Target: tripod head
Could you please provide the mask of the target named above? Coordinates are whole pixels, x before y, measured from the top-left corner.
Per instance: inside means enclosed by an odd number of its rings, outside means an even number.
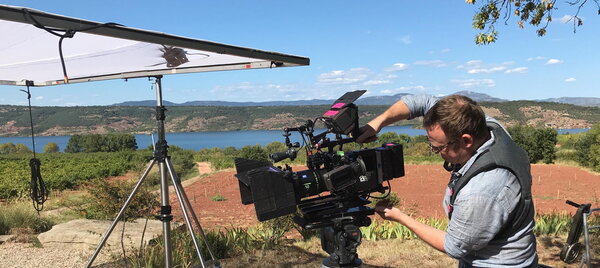
[[[371,221],[366,215],[355,217],[345,217],[333,219],[333,225],[321,228],[321,244],[323,250],[331,255],[322,261],[322,267],[360,267],[362,264],[362,260],[358,257],[357,248],[362,243],[362,234],[359,228],[361,226],[366,226],[370,225]]]

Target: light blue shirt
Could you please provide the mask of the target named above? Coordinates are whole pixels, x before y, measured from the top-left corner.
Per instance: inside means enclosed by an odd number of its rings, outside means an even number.
[[[521,194],[521,187],[515,175],[506,169],[497,168],[492,170],[480,173],[471,178],[470,182],[461,189],[455,200],[451,219],[448,225],[444,242],[444,248],[446,253],[453,258],[460,259],[459,267],[524,267],[537,266],[536,240],[533,232],[534,222],[532,221],[519,231],[506,237],[496,237],[504,225],[510,220],[509,215],[517,207]],[[434,97],[425,95],[409,95],[401,98],[411,111],[410,118],[414,118],[425,114],[438,99]],[[475,161],[478,155],[491,146],[495,138],[491,131],[491,136],[462,167],[457,173],[465,174]],[[447,188],[443,203],[446,214],[450,197],[449,190]],[[486,117],[487,121],[498,122],[490,117]]]

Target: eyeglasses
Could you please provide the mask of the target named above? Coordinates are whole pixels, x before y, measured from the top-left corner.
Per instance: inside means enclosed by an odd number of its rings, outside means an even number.
[[[454,141],[450,141],[444,145],[438,146],[433,146],[429,141],[428,143],[430,147],[432,152],[435,153],[439,153],[444,150],[450,145],[456,142]]]

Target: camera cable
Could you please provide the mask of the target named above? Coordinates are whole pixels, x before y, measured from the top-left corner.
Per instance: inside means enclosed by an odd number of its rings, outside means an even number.
[[[30,196],[33,202],[33,206],[35,210],[39,213],[43,208],[44,203],[48,198],[48,191],[43,180],[41,173],[41,164],[40,160],[36,158],[35,140],[33,120],[32,114],[31,97],[30,89],[29,88],[32,83],[31,81],[27,81],[27,91],[21,90],[27,94],[30,123],[32,144],[33,153],[33,157],[30,161],[29,164],[31,171]]]

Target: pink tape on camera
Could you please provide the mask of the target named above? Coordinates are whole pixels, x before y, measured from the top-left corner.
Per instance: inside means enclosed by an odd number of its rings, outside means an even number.
[[[336,111],[331,110],[327,111],[325,114],[324,112],[324,116],[333,116],[335,115],[340,111]]]
[[[331,108],[341,108],[346,104],[344,103],[337,103],[333,105],[332,104]]]

